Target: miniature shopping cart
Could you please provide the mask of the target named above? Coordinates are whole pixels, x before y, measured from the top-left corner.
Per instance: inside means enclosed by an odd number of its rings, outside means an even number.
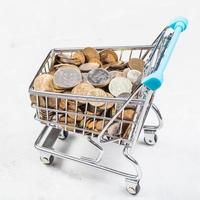
[[[29,93],[36,98],[36,103],[31,106],[36,110],[35,119],[41,122],[45,126],[35,143],[35,148],[39,150],[41,154],[41,160],[46,164],[52,164],[54,157],[72,160],[81,163],[125,177],[127,190],[130,194],[137,194],[140,189],[141,170],[138,162],[134,159],[130,153],[130,151],[136,144],[142,130],[144,131],[144,140],[147,145],[154,145],[157,141],[156,131],[162,126],[162,118],[158,109],[153,102],[155,92],[161,85],[163,81],[163,73],[165,69],[173,50],[181,32],[187,28],[188,21],[184,18],[178,18],[165,27],[163,30],[151,45],[137,46],[103,47],[96,47],[97,51],[100,51],[104,49],[111,48],[116,52],[119,57],[119,60],[125,60],[127,61],[132,58],[138,58],[145,61],[144,74],[141,82],[127,98],[118,97],[116,98],[107,97],[107,98],[88,96],[83,96],[63,93],[43,92],[34,90],[33,85],[34,80],[40,73],[48,73],[54,63],[55,56],[59,54],[72,53],[82,48],[60,49],[54,49],[50,51],[29,87]],[[98,150],[99,154],[95,158],[91,158],[83,156],[79,157],[72,156],[58,151],[54,147],[55,142],[59,139],[66,139],[70,133],[84,135],[91,145]],[[123,155],[132,163],[135,170],[134,174],[128,173],[101,165],[100,162],[103,156],[104,151],[103,150],[104,145],[108,145],[111,143],[115,143],[119,145],[123,145]],[[104,102],[107,106],[111,101],[117,109],[112,118],[106,115],[107,109],[106,105],[102,115],[97,115],[97,108],[95,107],[94,113],[88,113],[88,106],[89,102]],[[103,120],[104,124],[102,130],[98,133],[92,129],[88,129],[85,125],[88,118],[94,121]],[[122,114],[127,107],[133,107],[135,110],[135,115],[131,122],[117,116]],[[72,111],[67,109],[63,110],[59,110],[58,103],[61,99],[67,102],[71,101],[75,102],[76,108]],[[149,112],[152,109],[155,113],[159,122],[155,125],[146,125],[145,121]],[[59,123],[59,115],[61,114],[66,115],[71,114],[75,115],[74,125],[66,123]],[[120,123],[119,134],[115,135],[108,134],[108,128],[116,121]],[[77,107],[80,101],[85,101],[85,112],[81,113],[77,112]],[[48,108],[47,103],[49,98],[56,100],[56,108]],[[84,119],[81,127],[76,124],[76,119],[80,114]],[[128,127],[128,134],[124,135],[120,134],[125,123]],[[46,103],[45,107],[40,105],[39,98],[44,97]],[[46,113],[46,119],[40,117],[40,112]],[[52,119],[48,114],[53,112],[56,116]]]

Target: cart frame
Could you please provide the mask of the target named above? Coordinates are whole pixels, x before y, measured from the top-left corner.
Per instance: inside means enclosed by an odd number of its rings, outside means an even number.
[[[30,95],[36,96],[37,104],[33,106],[36,110],[35,119],[46,124],[35,143],[35,148],[41,152],[41,160],[46,164],[52,164],[54,156],[63,159],[68,159],[109,172],[125,177],[128,192],[131,194],[137,194],[141,188],[139,184],[142,175],[140,166],[130,153],[131,149],[135,147],[142,130],[144,130],[144,139],[147,145],[154,145],[157,141],[156,131],[162,127],[163,123],[162,117],[160,112],[153,102],[155,91],[162,85],[163,79],[163,74],[173,50],[180,34],[180,33],[186,29],[188,23],[185,18],[178,18],[173,21],[161,32],[152,45],[135,46],[105,47],[97,47],[96,50],[111,48],[116,51],[120,51],[120,58],[122,57],[124,51],[130,51],[129,58],[130,59],[133,51],[139,50],[139,58],[146,59],[144,76],[141,84],[136,87],[131,95],[127,99],[117,98],[101,98],[86,96],[87,97],[69,94],[60,94],[48,92],[41,92],[33,90],[33,82],[37,75],[48,70],[52,66],[49,63],[49,58],[53,58],[57,53],[66,52],[72,52],[83,48],[61,49],[55,49],[51,50],[30,85],[29,90]],[[71,99],[76,101],[76,108],[79,100],[90,101],[105,101],[106,104],[113,101],[121,105],[113,117],[107,120],[109,121],[103,128],[101,132],[97,136],[91,131],[87,137],[89,142],[97,149],[99,153],[96,158],[83,157],[77,157],[65,154],[54,149],[53,146],[58,138],[63,139],[67,138],[68,130],[68,126],[61,127],[58,121],[58,115],[61,111],[57,109],[49,109],[47,106],[47,100],[52,97],[56,97],[56,106],[58,98],[63,98],[67,100]],[[124,146],[123,151],[123,155],[132,163],[136,173],[131,174],[104,166],[99,164],[103,155],[103,144],[116,143]],[[124,112],[124,109],[131,104],[135,106],[137,111],[131,124],[130,132],[127,138],[115,137],[111,137],[106,134],[106,132],[110,125],[117,120],[119,115]],[[145,125],[145,121],[150,110],[154,111],[159,122],[155,125]],[[42,120],[40,119],[38,114],[40,110],[45,110],[47,113],[47,120]],[[41,108],[39,105],[39,97],[41,96],[45,97],[46,103],[46,108]],[[48,112],[56,112],[56,122],[52,123],[48,117]],[[73,132],[82,131],[82,135],[87,135],[87,130],[83,129],[77,129],[76,125],[74,122]],[[47,134],[48,127],[52,127],[49,133]],[[122,117],[121,124],[126,122]],[[85,118],[90,116],[84,114]]]

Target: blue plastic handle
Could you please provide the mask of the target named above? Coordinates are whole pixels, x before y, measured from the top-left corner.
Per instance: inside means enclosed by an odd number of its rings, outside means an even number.
[[[181,32],[182,32],[186,29],[188,25],[188,21],[186,18],[180,17],[172,21],[168,26],[174,29],[174,33],[170,41],[166,50],[163,58],[157,70],[148,76],[144,78],[143,82],[142,82],[145,86],[154,91],[156,90],[162,85],[163,81],[163,74],[169,61],[169,60],[174,49],[177,41],[179,37]]]

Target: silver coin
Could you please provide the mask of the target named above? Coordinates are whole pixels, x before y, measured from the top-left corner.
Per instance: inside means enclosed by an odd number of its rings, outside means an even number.
[[[55,73],[53,79],[54,84],[60,88],[70,89],[71,88],[75,86],[81,82],[82,82],[82,78],[80,70],[76,68],[72,67],[62,67],[64,68],[59,68]]]
[[[88,74],[87,78],[88,82],[95,86],[100,87],[104,87],[109,84],[111,78],[109,73],[108,71],[104,69],[99,68],[97,69],[91,70]]]
[[[131,93],[132,91],[132,84],[130,80],[126,78],[122,77],[114,77],[116,78],[112,79],[109,85],[109,90],[112,95],[116,97],[120,95],[122,93]]]
[[[100,64],[98,63],[85,63],[81,65],[80,65],[79,69],[84,72],[87,72],[91,70],[99,68]]]
[[[136,70],[129,70],[127,74],[127,78],[134,84],[138,82],[139,78],[140,80],[141,78],[142,73],[140,71]]]

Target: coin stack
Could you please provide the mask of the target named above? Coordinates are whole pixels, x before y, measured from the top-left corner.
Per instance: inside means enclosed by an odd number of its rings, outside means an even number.
[[[126,62],[119,59],[115,51],[111,49],[106,49],[99,51],[92,47],[88,47],[81,50],[77,50],[71,54],[58,54],[55,56],[54,63],[50,68],[48,73],[44,73],[37,76],[34,81],[33,86],[35,90],[43,92],[49,92],[71,94],[85,97],[86,96],[90,96],[104,99],[108,97],[113,98],[112,102],[90,100],[87,103],[87,99],[78,101],[74,98],[59,98],[52,96],[47,98],[40,96],[36,102],[36,97],[32,96],[31,97],[32,104],[38,105],[36,106],[52,110],[40,110],[39,119],[46,120],[48,114],[48,120],[52,120],[55,114],[54,110],[66,111],[67,117],[63,112],[59,113],[59,124],[63,126],[67,125],[67,127],[78,127],[94,131],[98,134],[108,122],[109,120],[102,119],[102,115],[111,119],[122,105],[114,103],[114,98],[117,97],[127,98],[133,91],[134,87],[140,83],[143,74],[145,61],[137,58],[132,58]],[[117,117],[118,121],[116,121],[108,128],[107,133],[110,135],[119,135],[127,137],[127,132],[130,128],[130,123],[122,126],[123,133],[119,132],[120,128],[120,120],[132,121],[135,113],[134,107],[129,106]],[[86,114],[92,117],[85,117]]]

